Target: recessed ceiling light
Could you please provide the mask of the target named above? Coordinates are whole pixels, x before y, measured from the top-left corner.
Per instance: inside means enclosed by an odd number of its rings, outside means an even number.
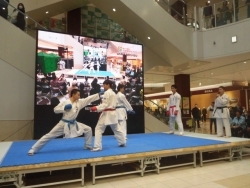
[[[244,62],[245,65],[247,62]]]
[[[4,10],[5,10],[5,7],[1,8]]]
[[[44,12],[47,14],[50,12],[48,11]]]
[[[26,16],[26,19],[28,19],[28,16]]]
[[[200,82],[199,85],[200,86],[203,84]]]
[[[152,38],[148,37],[149,40]]]
[[[210,74],[213,75],[213,73]]]
[[[113,9],[114,13],[116,10],[114,7]]]

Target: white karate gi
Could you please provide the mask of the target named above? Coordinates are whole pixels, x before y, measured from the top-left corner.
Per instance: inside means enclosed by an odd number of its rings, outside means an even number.
[[[231,136],[230,122],[229,121],[230,115],[228,107],[230,99],[229,99],[228,95],[224,94],[223,95],[216,98],[215,103],[213,117],[216,118],[217,130],[217,135],[220,136],[224,136],[223,127],[224,126],[225,128],[226,136],[229,137]]]
[[[94,63],[95,62],[91,62],[89,66],[90,67],[88,71],[89,75],[91,71],[92,70],[95,74]]]
[[[167,107],[167,111],[169,111],[170,115],[169,124],[170,122],[170,131],[173,132],[175,131],[175,121],[178,125],[178,127],[179,133],[183,133],[183,125],[181,117],[181,111],[180,107],[181,95],[176,92],[175,94],[171,94],[169,98],[169,101]],[[178,113],[176,117],[174,114],[175,110],[176,111],[178,111]]]
[[[99,62],[97,60],[96,66],[97,64],[97,71],[98,73],[101,66]]]
[[[86,125],[75,121],[76,122],[72,124],[68,124],[68,123],[61,120],[49,133],[45,135],[36,142],[32,147],[34,151],[34,153],[38,152],[44,145],[52,139],[53,139],[62,135],[66,135],[63,137],[68,138],[73,138],[82,135],[84,132],[85,136],[85,147],[91,147],[92,137],[92,128]],[[95,94],[88,97],[84,99],[80,99],[72,104],[69,99],[60,103],[54,108],[54,112],[58,114],[59,113],[63,113],[63,115],[62,119],[67,120],[71,120],[69,121],[75,120],[80,110],[86,106],[90,103],[99,99],[99,94]],[[69,110],[64,110],[65,105],[66,105],[71,103],[73,107]],[[77,122],[78,127],[78,131],[77,129],[76,124]],[[70,126],[70,131],[68,126],[68,125]]]
[[[116,110],[117,99],[116,95],[113,91],[112,89],[107,89],[109,90],[105,91],[102,102],[100,105],[96,106],[98,112],[102,112],[100,116],[97,124],[95,130],[95,139],[94,148],[97,148],[102,149],[102,135],[108,125],[110,126],[114,133],[119,145],[122,145],[126,143],[123,133],[120,127],[119,125],[118,127],[118,119],[116,114]],[[110,110],[112,111],[107,111]]]
[[[120,92],[118,92],[116,96],[117,96],[117,101],[116,112],[118,120],[118,123],[121,128],[122,131],[126,140],[127,137],[127,122],[126,124],[127,116],[127,111],[132,111],[133,109],[130,104],[127,100],[124,94]]]

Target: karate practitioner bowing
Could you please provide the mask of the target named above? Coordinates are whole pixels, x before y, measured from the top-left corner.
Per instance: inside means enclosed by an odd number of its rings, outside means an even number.
[[[64,135],[64,138],[73,138],[82,135],[84,132],[85,138],[85,142],[84,149],[92,149],[91,145],[92,137],[92,128],[84,124],[75,121],[80,110],[92,102],[97,100],[100,98],[98,94],[92,95],[86,98],[82,99],[80,99],[80,91],[77,89],[73,89],[71,92],[70,97],[69,99],[60,103],[54,108],[54,112],[58,114],[63,112],[63,116],[62,118],[59,122],[49,133],[45,135],[36,142],[29,151],[28,153],[29,155],[33,155],[39,151],[46,143],[55,138]]]
[[[213,117],[216,118],[217,132],[217,136],[220,137],[224,136],[223,126],[224,128],[225,126],[225,130],[226,136],[224,137],[231,137],[230,120],[229,122],[230,115],[228,107],[230,99],[229,99],[228,95],[224,93],[225,91],[224,87],[220,85],[219,90],[219,91],[215,100],[215,104],[214,108]]]
[[[126,124],[127,116],[127,110],[129,114],[135,114],[135,111],[134,113],[133,109],[123,93],[124,93],[124,88],[125,86],[121,84],[119,84],[117,88],[118,92],[116,96],[117,96],[117,101],[116,112],[118,120],[118,125],[120,126],[126,140],[127,138],[127,122]]]
[[[183,135],[183,125],[181,117],[180,103],[181,99],[181,95],[176,92],[177,88],[177,86],[172,84],[171,89],[173,93],[173,94],[170,95],[169,100],[167,107],[167,116],[170,116],[169,122],[170,124],[170,134],[173,134],[175,130],[175,121],[178,125],[179,135]]]
[[[126,141],[123,133],[121,129],[118,125],[118,119],[116,113],[116,109],[117,99],[116,95],[111,88],[113,83],[109,80],[105,80],[103,83],[104,89],[105,91],[103,99],[101,104],[97,106],[91,107],[91,111],[96,112],[94,111],[101,112],[98,122],[95,128],[95,136],[94,147],[91,151],[101,151],[102,149],[102,135],[106,128],[106,126],[110,126],[114,133],[120,147],[125,147],[126,145]]]

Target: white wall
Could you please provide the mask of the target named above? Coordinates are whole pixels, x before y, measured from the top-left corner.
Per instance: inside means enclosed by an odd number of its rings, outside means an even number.
[[[1,27],[0,32],[0,86],[1,90],[0,121],[0,141],[8,137],[8,135],[13,135],[6,140],[15,140],[28,139],[32,138],[32,134],[34,114],[34,87],[35,67],[36,43],[34,39],[2,18],[0,16],[0,23]],[[17,133],[14,132],[20,129]]]
[[[192,38],[193,29],[185,26],[179,23],[168,13],[162,8],[153,0],[119,0],[123,3],[128,7],[135,13],[140,17],[153,28],[161,35],[163,36],[172,44],[182,52],[188,57],[192,59],[193,59],[193,36]]]
[[[199,31],[195,32],[193,36],[194,40],[194,55],[195,59],[208,59],[233,55],[249,52],[250,50],[250,44],[249,46],[250,37],[249,33],[250,27],[250,19],[246,19],[241,21],[240,21],[233,24],[229,24],[224,26],[222,26],[204,31]],[[232,43],[231,40],[233,36],[237,36],[237,43]],[[213,43],[215,42],[216,44]]]

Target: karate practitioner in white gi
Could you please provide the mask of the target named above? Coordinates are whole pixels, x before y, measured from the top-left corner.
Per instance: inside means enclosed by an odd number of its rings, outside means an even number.
[[[123,93],[124,93],[124,88],[125,86],[121,84],[119,84],[117,88],[118,91],[117,96],[117,101],[116,112],[118,120],[118,125],[120,126],[126,140],[127,138],[127,122],[126,124],[127,116],[127,110],[129,114],[135,114],[132,107],[128,101]]]
[[[95,73],[94,65],[94,61],[91,61],[89,65],[90,69],[89,67],[88,71],[89,75],[92,69],[93,73]]]
[[[181,99],[181,95],[176,92],[177,88],[177,86],[172,84],[171,89],[173,93],[173,94],[170,95],[169,100],[167,107],[167,116],[170,116],[169,122],[170,124],[170,130],[169,134],[173,134],[175,130],[175,121],[178,125],[179,135],[183,135],[184,130],[183,129],[183,125],[181,117],[180,103]]]
[[[102,102],[101,104],[97,106],[91,107],[91,111],[93,112],[97,111],[98,112],[102,112],[100,116],[97,124],[95,130],[95,136],[94,147],[91,151],[101,151],[102,149],[102,135],[105,130],[107,126],[110,126],[114,133],[120,147],[125,147],[126,145],[126,141],[123,133],[121,129],[118,125],[118,119],[116,113],[116,109],[117,99],[116,95],[111,88],[113,83],[109,80],[105,80],[103,83],[104,89],[105,91]]]
[[[231,137],[231,132],[229,119],[230,117],[230,115],[228,107],[230,99],[229,99],[228,95],[224,93],[225,91],[224,87],[223,86],[219,86],[219,91],[215,100],[214,110],[213,117],[216,118],[217,132],[217,136],[220,137],[224,136],[223,126],[224,128],[225,126],[225,130],[226,136],[224,137]]]
[[[63,112],[63,116],[61,120],[49,133],[45,135],[36,142],[29,151],[27,155],[33,155],[38,152],[41,148],[51,140],[64,134],[64,138],[73,138],[82,135],[84,132],[85,138],[85,142],[84,149],[92,149],[91,143],[92,141],[92,131],[91,127],[76,121],[77,116],[80,110],[92,102],[97,100],[100,99],[99,94],[92,95],[84,99],[80,99],[80,91],[77,89],[73,89],[71,92],[71,96],[68,100],[64,101],[59,104],[54,108],[54,112],[58,114]]]

